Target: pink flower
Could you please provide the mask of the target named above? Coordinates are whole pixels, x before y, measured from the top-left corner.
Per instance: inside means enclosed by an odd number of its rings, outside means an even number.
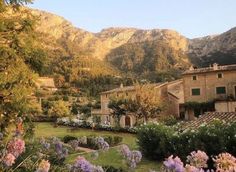
[[[16,159],[14,155],[10,153],[8,153],[4,158],[3,160],[4,164],[8,167],[12,166],[15,162],[15,158]]]
[[[24,140],[18,139],[20,138],[16,138],[12,140],[8,143],[7,148],[8,153],[9,153],[13,154],[16,158],[25,151],[25,144]]]
[[[206,168],[207,166],[207,162],[209,158],[205,152],[198,150],[197,152],[195,151],[191,152],[191,153],[188,157],[187,155],[187,160],[190,164],[191,166],[195,166],[195,167],[200,169],[202,168]]]
[[[213,159],[216,164],[217,172],[235,172],[236,170],[236,158],[230,154],[228,153],[222,153],[218,155],[218,157],[217,155],[215,159]]]
[[[36,172],[48,172],[50,168],[50,162],[49,164],[48,160],[42,160],[40,163]]]

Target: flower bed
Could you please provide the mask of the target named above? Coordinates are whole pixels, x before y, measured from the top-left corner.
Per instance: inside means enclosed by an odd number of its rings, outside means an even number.
[[[133,128],[128,127],[126,128],[117,127],[113,127],[109,125],[105,125],[99,124],[95,125],[95,126],[93,129],[92,124],[92,123],[87,121],[75,119],[76,118],[63,117],[65,118],[58,118],[56,122],[59,125],[69,126],[75,128],[86,128],[98,130],[104,131],[108,131],[121,132],[135,134],[137,132],[137,128],[133,127]]]

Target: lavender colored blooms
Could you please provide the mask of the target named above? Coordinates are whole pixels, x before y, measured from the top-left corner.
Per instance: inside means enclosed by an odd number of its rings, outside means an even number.
[[[101,137],[97,137],[96,139],[95,137],[95,143],[98,145],[99,149],[106,151],[109,150],[109,144],[104,140],[105,139]]]
[[[165,162],[164,160],[164,165],[166,169],[171,170],[174,172],[183,172],[185,171],[183,165],[183,163],[179,157],[175,157],[174,159],[172,154]]]
[[[95,166],[93,165],[83,157],[78,156],[75,162],[72,166],[69,167],[70,172],[104,172],[104,169],[103,171],[102,167],[99,166]]]
[[[126,160],[128,165],[129,165],[129,167],[133,169],[136,168],[137,164],[141,161],[142,157],[142,156],[141,152],[136,150],[132,151],[131,151],[127,145],[122,145],[120,149],[120,151],[123,156]]]

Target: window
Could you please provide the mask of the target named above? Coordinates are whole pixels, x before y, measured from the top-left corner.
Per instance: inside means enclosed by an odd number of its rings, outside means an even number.
[[[218,79],[223,78],[223,74],[222,73],[218,73],[217,76],[217,78],[220,78]]]
[[[108,97],[106,93],[105,97],[107,98]]]
[[[216,87],[216,94],[226,94],[226,88],[224,87]]]
[[[128,96],[128,92],[126,92],[126,96]]]
[[[192,75],[192,80],[197,80],[197,76],[195,74],[193,77]]]
[[[192,91],[192,96],[196,96],[200,95],[200,88],[194,88],[190,91]]]

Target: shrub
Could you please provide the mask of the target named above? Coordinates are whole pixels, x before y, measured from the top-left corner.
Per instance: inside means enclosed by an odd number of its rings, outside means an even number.
[[[206,152],[209,156],[215,156],[222,152],[228,152],[232,154],[232,155],[236,155],[236,147],[235,149],[236,141],[236,136],[235,138],[236,130],[236,123],[226,124],[223,121],[216,120],[208,125],[203,125],[196,129],[195,130],[191,129],[180,132],[175,131],[173,127],[169,127],[162,124],[153,124],[140,127],[137,134],[138,144],[142,152],[147,158],[160,160],[170,155],[170,154],[177,155],[181,158],[185,159],[189,152],[197,150],[202,150]]]
[[[67,135],[65,136],[64,136],[62,140],[63,140],[64,143],[67,143],[73,140],[77,140],[77,137],[72,136],[68,135]]]
[[[168,116],[165,116],[161,117],[160,121],[162,121],[160,122],[168,126],[172,126],[176,124],[177,124],[178,120],[172,115]]]
[[[153,124],[149,124],[151,125],[146,125],[139,128],[138,131],[137,136],[138,144],[142,153],[148,158],[153,159],[161,159],[165,158],[167,154],[171,154],[171,152],[169,152],[171,147],[170,142],[171,144],[171,137],[173,136],[174,130],[173,130],[169,127],[166,126],[162,124],[157,124],[159,125]]]

